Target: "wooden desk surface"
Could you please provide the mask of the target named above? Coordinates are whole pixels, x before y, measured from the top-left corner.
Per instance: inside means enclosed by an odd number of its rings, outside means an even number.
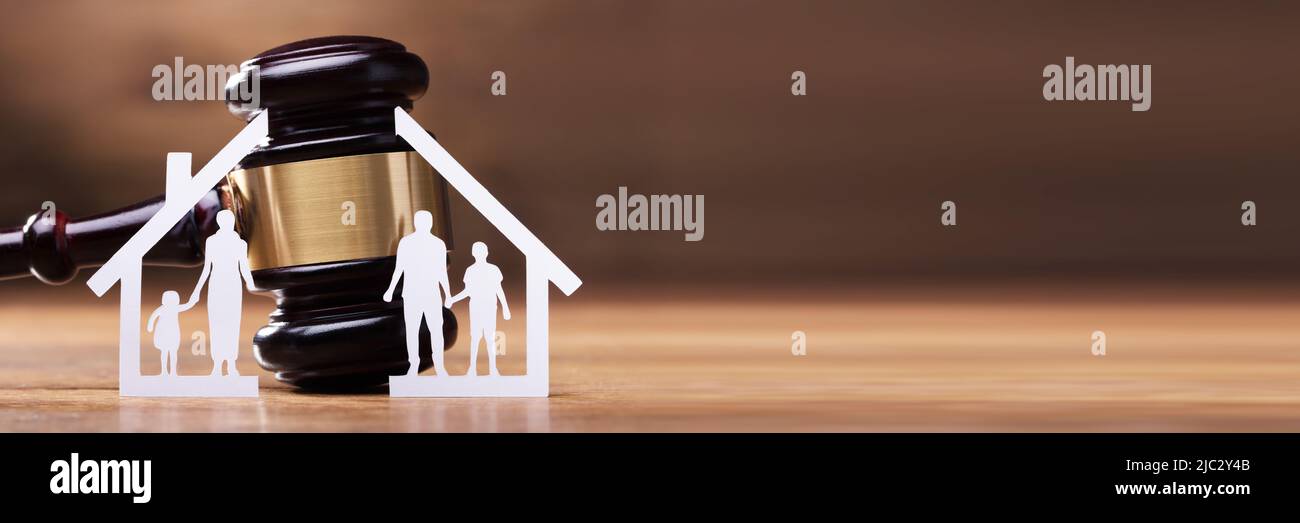
[[[97,300],[87,292],[42,293],[23,287],[0,298],[0,431],[1300,431],[1300,304],[1285,290],[1188,294],[1180,291],[1138,289],[1110,292],[1077,289],[965,290],[794,289],[763,294],[733,290],[691,293],[581,290],[572,298],[552,298],[552,397],[545,399],[391,399],[385,394],[324,395],[295,392],[256,367],[247,341],[239,358],[242,372],[262,374],[260,399],[151,399],[118,397],[116,373],[116,297]],[[501,365],[503,372],[517,371],[522,361],[523,313],[505,325],[508,352]],[[270,300],[247,299],[244,338],[263,323]],[[452,372],[465,372],[468,341],[462,338],[446,358]],[[181,361],[181,373],[207,373],[210,359],[186,354]],[[1108,333],[1108,356],[1090,356],[1090,334],[1097,329]],[[184,315],[182,332],[206,328],[202,308]],[[808,355],[791,355],[791,333],[806,332]],[[144,373],[158,372],[157,353],[147,344],[141,358]]]

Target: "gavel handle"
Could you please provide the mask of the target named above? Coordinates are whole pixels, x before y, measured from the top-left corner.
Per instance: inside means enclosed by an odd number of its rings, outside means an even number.
[[[48,284],[58,285],[71,281],[80,268],[100,266],[128,241],[165,204],[162,196],[104,214],[73,220],[57,209],[43,210],[29,217],[24,227],[0,229],[0,280],[33,276]],[[220,192],[214,188],[145,255],[144,262],[148,265],[189,267],[202,264],[204,240],[216,230],[215,215],[220,209]]]

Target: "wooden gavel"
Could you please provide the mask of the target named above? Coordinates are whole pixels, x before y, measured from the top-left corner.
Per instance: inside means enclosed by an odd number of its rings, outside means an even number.
[[[412,230],[413,213],[424,208],[434,215],[434,233],[452,246],[446,183],[394,133],[393,107],[409,109],[428,87],[428,71],[422,60],[397,42],[372,37],[340,36],[304,40],[265,51],[242,65],[241,74],[226,87],[229,110],[246,121],[269,109],[268,142],[249,153],[218,187],[208,194],[144,256],[146,265],[192,267],[202,264],[204,240],[216,231],[215,213],[228,208],[236,215],[236,228],[247,243],[257,291],[273,294],[277,306],[268,323],[254,334],[254,354],[259,364],[282,381],[308,389],[337,390],[376,386],[408,370],[401,300],[385,303],[381,297],[394,268],[397,241]],[[72,221],[61,211],[44,209],[30,217],[23,227],[0,230],[0,279],[32,275],[49,284],[68,283],[80,268],[102,265],[164,205],[161,196],[113,212]],[[320,226],[322,217],[338,221],[341,202],[365,209],[372,218],[346,228]],[[248,92],[251,74],[259,76],[261,107],[253,109],[237,102],[237,92]],[[457,322],[450,310],[444,309],[443,334],[447,348],[456,340]],[[433,366],[427,333],[421,333],[420,370]]]

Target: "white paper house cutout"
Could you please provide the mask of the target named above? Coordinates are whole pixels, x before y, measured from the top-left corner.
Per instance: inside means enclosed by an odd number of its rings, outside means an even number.
[[[258,376],[218,376],[196,375],[168,376],[144,376],[140,375],[141,281],[143,256],[170,230],[253,149],[267,140],[268,111],[263,111],[214,156],[198,173],[190,177],[190,153],[172,153],[168,154],[165,204],[151,219],[88,280],[88,285],[100,298],[115,284],[119,284],[120,301],[119,338],[119,390],[121,396],[192,397],[256,397],[258,393]]]
[[[518,376],[390,376],[390,396],[400,397],[546,397],[549,392],[549,325],[548,300],[549,284],[553,282],[566,296],[572,294],[583,282],[520,222],[412,118],[400,107],[394,107],[396,132],[526,257],[526,374]]]
[[[186,375],[170,377],[140,375],[141,284],[143,256],[253,149],[267,140],[268,111],[263,111],[227,144],[194,177],[189,177],[190,157],[189,153],[169,153],[165,205],[110,258],[86,283],[100,298],[117,283],[120,294],[119,345],[119,387],[121,396],[198,397],[257,397],[258,376],[224,376]],[[399,106],[394,109],[396,132],[526,257],[526,374],[519,376],[391,376],[390,395],[408,397],[547,396],[549,392],[549,329],[548,296],[550,282],[568,296],[581,285],[581,280],[475,179]]]

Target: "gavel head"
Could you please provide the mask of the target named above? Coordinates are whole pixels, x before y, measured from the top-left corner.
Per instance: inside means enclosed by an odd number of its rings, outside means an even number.
[[[392,275],[398,241],[415,229],[416,211],[430,210],[431,231],[452,246],[446,184],[395,132],[393,107],[407,108],[427,90],[428,72],[423,61],[396,42],[372,37],[341,36],[305,40],[271,49],[244,63],[241,72],[227,86],[228,107],[234,115],[249,121],[262,109],[269,110],[269,141],[245,157],[222,189],[222,206],[234,213],[237,230],[248,244],[249,262],[257,288],[273,293],[278,304],[268,323],[253,336],[256,360],[280,380],[310,389],[343,389],[384,384],[390,375],[405,374],[409,369],[401,300],[386,303],[381,299]],[[448,348],[458,333],[455,317],[444,308],[443,337]],[[421,371],[432,365],[428,332],[422,327],[420,346]],[[260,108],[239,102],[239,94],[257,91]]]

